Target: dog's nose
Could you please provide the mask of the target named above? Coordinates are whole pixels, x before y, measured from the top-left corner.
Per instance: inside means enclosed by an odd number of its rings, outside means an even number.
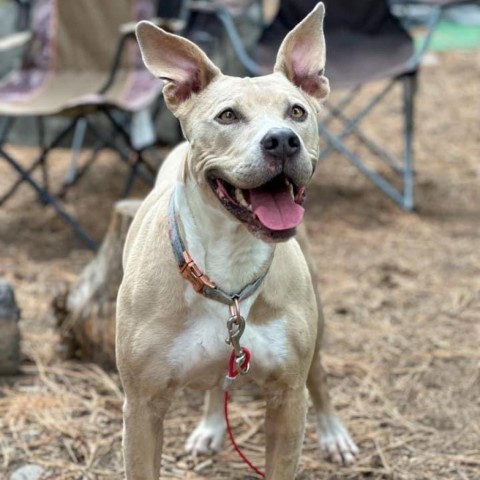
[[[264,152],[278,158],[288,158],[293,156],[300,151],[300,139],[290,128],[271,128],[261,141],[261,145]]]

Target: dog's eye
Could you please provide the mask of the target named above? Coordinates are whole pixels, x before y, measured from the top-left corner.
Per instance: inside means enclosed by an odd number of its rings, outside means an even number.
[[[306,116],[307,114],[304,108],[298,105],[295,105],[291,108],[290,112],[290,116],[295,120],[302,120],[307,117]]]
[[[239,119],[238,118],[237,114],[230,108],[228,108],[217,115],[216,119],[221,123],[225,124],[229,124],[234,122]]]

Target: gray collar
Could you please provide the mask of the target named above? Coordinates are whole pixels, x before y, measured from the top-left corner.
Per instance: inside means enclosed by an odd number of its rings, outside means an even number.
[[[239,292],[227,292],[219,287],[202,272],[195,263],[186,248],[182,240],[176,219],[175,204],[175,188],[171,195],[168,208],[168,230],[173,252],[182,276],[191,283],[195,291],[203,295],[208,298],[218,301],[227,305],[232,305],[235,299],[240,301],[252,295],[260,286],[264,280],[268,272],[272,262],[273,254],[265,270],[257,279],[243,287]]]

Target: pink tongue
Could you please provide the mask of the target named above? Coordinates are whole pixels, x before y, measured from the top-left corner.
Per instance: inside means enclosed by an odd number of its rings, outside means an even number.
[[[295,228],[299,225],[303,218],[305,209],[303,207],[295,203],[287,187],[283,185],[273,189],[258,188],[250,190],[250,200],[254,213],[263,225],[271,230],[283,230]]]

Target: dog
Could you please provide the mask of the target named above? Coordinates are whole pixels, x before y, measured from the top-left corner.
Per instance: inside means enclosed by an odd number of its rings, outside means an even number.
[[[325,76],[324,7],[321,3],[285,37],[277,56],[274,73],[254,79],[224,76],[202,51],[187,39],[167,33],[145,20],[137,25],[137,36],[147,69],[165,82],[163,92],[166,105],[179,120],[186,140],[172,151],[161,168],[155,186],[140,207],[129,230],[123,255],[124,277],[118,294],[116,344],[117,364],[125,392],[123,444],[127,480],[157,480],[160,471],[163,437],[163,419],[178,389],[188,387],[207,391],[203,418],[186,442],[186,451],[196,454],[220,450],[225,432],[222,386],[230,357],[233,370],[226,381],[236,388],[251,380],[263,390],[266,398],[266,479],[293,480],[298,465],[305,428],[308,388],[314,406],[320,446],[336,461],[351,464],[359,451],[332,409],[320,358],[323,319],[304,233],[300,229],[306,189],[316,167],[319,148],[317,121],[330,86]]]

